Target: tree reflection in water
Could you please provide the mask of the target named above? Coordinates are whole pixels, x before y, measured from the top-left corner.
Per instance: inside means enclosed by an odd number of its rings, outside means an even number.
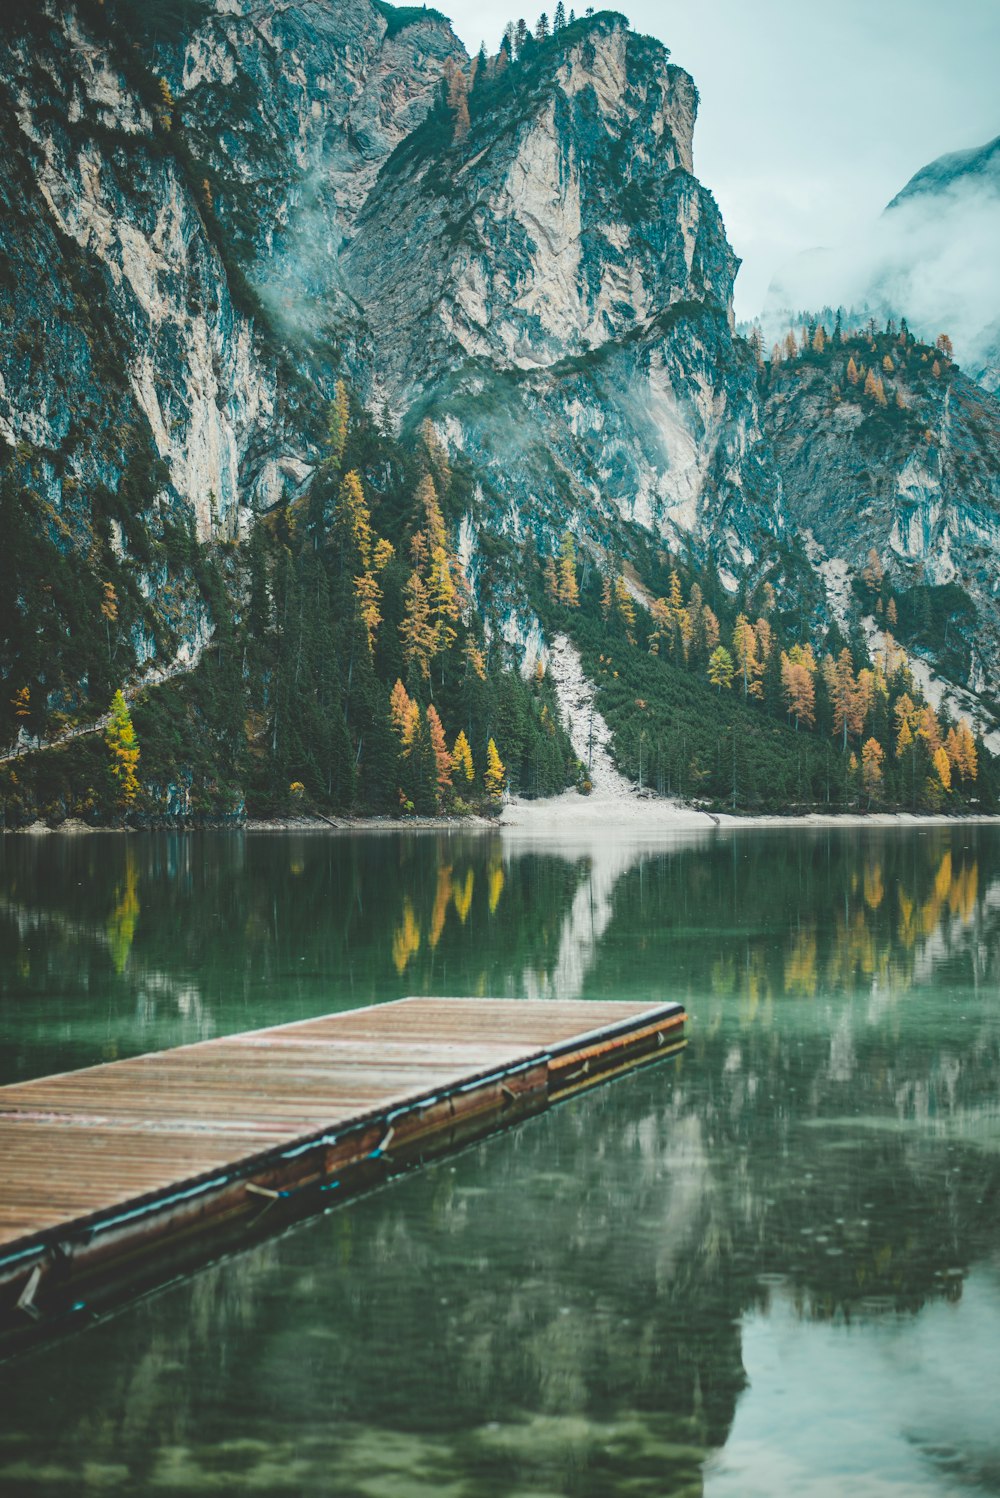
[[[909,1376],[889,1398],[877,1380],[893,1377],[871,1350],[919,1324],[928,1364],[956,1355],[955,1325],[967,1326],[963,1376],[989,1387],[1000,1312],[995,1276],[1000,1192],[1000,1115],[995,1084],[1000,1048],[1000,838],[991,828],[933,832],[729,834],[670,847],[543,847],[493,839],[308,841],[291,852],[282,839],[246,845],[240,871],[221,853],[191,861],[185,899],[162,873],[163,848],[136,840],[132,942],[120,975],[107,919],[130,888],[124,859],[110,869],[101,888],[62,897],[52,876],[5,881],[3,1011],[47,1003],[75,952],[92,966],[73,1003],[104,979],[139,985],[161,971],[179,988],[197,975],[202,1018],[221,1030],[255,1007],[261,966],[277,986],[302,944],[321,981],[303,977],[280,1002],[364,1001],[392,975],[409,991],[523,992],[683,998],[692,1016],[689,1050],[676,1062],[635,1074],[170,1289],[75,1339],[1,1370],[0,1488],[11,1492],[146,1491],[430,1495],[569,1494],[749,1492],[711,1453],[753,1450],[737,1412],[752,1409],[758,1432],[784,1408],[784,1441],[818,1417],[810,1378],[841,1360],[851,1419],[843,1444],[810,1447],[830,1493],[848,1492],[851,1443],[865,1452],[888,1407],[908,1435],[882,1453],[888,1492],[987,1490],[997,1440],[985,1423],[952,1426],[948,1457],[927,1437],[948,1411],[929,1375]],[[796,1378],[767,1377],[760,1330],[791,1319]],[[215,936],[237,962],[230,983],[211,956],[214,900],[240,937]],[[745,1336],[764,1371],[746,1390]],[[784,1471],[759,1450],[747,1472]],[[27,944],[33,972],[42,997],[19,974]],[[962,1299],[969,1274],[977,1277],[970,1324]],[[38,1054],[24,1018],[21,1058]]]

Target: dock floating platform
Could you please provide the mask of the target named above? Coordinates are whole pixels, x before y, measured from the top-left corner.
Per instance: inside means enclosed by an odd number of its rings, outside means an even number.
[[[683,1047],[684,1010],[677,1004],[419,997],[248,1032],[0,1088],[0,1352],[47,1326],[86,1316],[284,1225],[292,1218],[322,1209],[407,1168],[543,1111],[554,1101]]]

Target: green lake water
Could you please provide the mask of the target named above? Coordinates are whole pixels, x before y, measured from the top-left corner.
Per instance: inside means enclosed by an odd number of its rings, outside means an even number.
[[[522,840],[497,834],[12,836],[0,841],[0,1082],[415,993],[481,995],[487,1028],[490,996],[682,999],[690,1012],[689,1046],[679,1059],[641,1070],[176,1284],[67,1339],[0,1366],[0,1494],[295,1494],[363,1498],[546,1498],[550,1495],[808,1495],[868,1498],[1000,1494],[1000,830],[960,825],[931,829],[710,831],[667,842]]]

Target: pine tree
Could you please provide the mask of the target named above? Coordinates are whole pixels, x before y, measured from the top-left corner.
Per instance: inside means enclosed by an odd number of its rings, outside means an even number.
[[[456,738],[452,753],[452,757],[455,774],[459,781],[464,781],[467,785],[471,785],[475,777],[473,761],[470,746],[464,730],[461,730]]]
[[[564,0],[557,0],[553,21],[553,29],[557,32],[563,29],[566,24],[566,18],[564,4]]]
[[[110,772],[116,787],[117,801],[123,811],[128,811],[137,798],[140,787],[136,772],[140,756],[140,751],[131,718],[122,691],[118,688],[112,701],[109,722],[105,730],[105,741],[111,756]]]
[[[484,775],[484,785],[488,795],[494,799],[499,800],[502,795],[506,781],[506,773],[505,768],[500,758],[492,736],[487,743],[487,763]]]
[[[517,57],[521,59],[528,36],[528,31],[525,19],[521,18],[516,22],[514,44]]]
[[[549,36],[549,23],[547,15],[544,11],[540,15],[536,24],[535,35],[536,42],[542,42]]]

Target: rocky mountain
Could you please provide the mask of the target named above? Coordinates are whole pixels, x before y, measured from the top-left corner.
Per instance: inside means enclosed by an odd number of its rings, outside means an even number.
[[[765,382],[764,422],[786,505],[807,541],[811,561],[822,577],[829,611],[845,630],[867,611],[862,576],[873,548],[897,595],[897,612],[902,609],[901,637],[914,645],[914,660],[934,663],[945,695],[949,680],[985,698],[987,711],[995,713],[1000,652],[998,556],[1000,552],[1000,406],[936,347],[917,341],[904,325],[889,332],[866,327],[815,349],[812,340],[791,359],[773,358]],[[866,366],[878,373],[879,393],[866,390]]]
[[[658,41],[633,34],[623,16],[601,11],[520,50],[472,62],[439,12],[369,0],[308,0],[289,8],[253,0],[17,0],[6,11],[0,55],[0,434],[7,446],[0,508],[12,545],[0,570],[8,600],[0,640],[6,738],[48,743],[69,718],[82,734],[112,690],[192,674],[191,700],[169,697],[186,755],[225,720],[252,761],[277,763],[279,679],[296,608],[295,680],[309,657],[316,729],[341,702],[356,775],[365,776],[384,689],[407,668],[408,566],[420,570],[421,512],[469,586],[461,622],[440,627],[466,660],[488,660],[493,687],[546,654],[539,567],[572,535],[584,573],[619,568],[640,605],[656,594],[667,553],[682,558],[725,614],[770,580],[790,620],[811,611],[816,630],[857,628],[866,600],[825,588],[832,569],[856,576],[874,543],[901,596],[912,588],[960,590],[948,641],[915,629],[914,644],[948,667],[988,717],[996,665],[997,423],[950,361],[941,379],[906,365],[907,416],[892,427],[853,400],[834,354],[770,367],[733,329],[732,289],[737,263],[714,200],[692,171],[696,86]],[[364,567],[372,682],[359,688],[346,554],[336,552],[337,487],[348,467],[393,560],[378,581],[364,546],[351,565]],[[547,731],[539,697],[513,738],[525,747]],[[30,686],[31,718],[18,722],[13,696]],[[347,787],[352,775],[330,763],[318,780]],[[419,486],[422,473],[436,483],[444,522]],[[271,777],[299,778],[292,747]],[[336,680],[324,673],[324,651],[343,661]],[[443,710],[455,673],[440,662]]]

